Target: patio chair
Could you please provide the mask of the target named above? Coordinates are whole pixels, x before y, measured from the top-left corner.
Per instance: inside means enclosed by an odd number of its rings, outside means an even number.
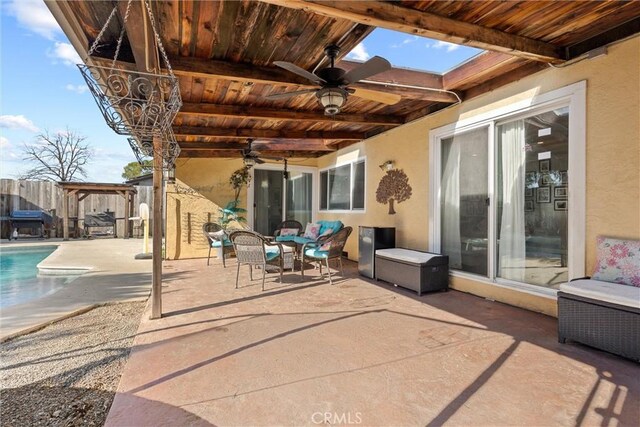
[[[333,234],[320,243],[314,242],[307,243],[303,245],[301,252],[302,262],[301,269],[302,276],[304,280],[304,268],[305,260],[318,263],[321,277],[322,275],[322,262],[324,261],[326,265],[329,277],[329,281],[331,285],[333,284],[329,265],[329,261],[335,259],[339,260],[340,274],[344,277],[342,261],[341,259],[344,246],[352,231],[352,227],[348,226]]]
[[[222,255],[223,267],[227,268],[225,261],[227,254],[233,254],[234,252],[233,245],[229,239],[226,232],[218,223],[208,222],[203,225],[203,233],[209,247],[207,265],[210,265],[210,256],[212,248],[220,248]]]
[[[281,284],[284,268],[284,255],[285,251],[283,247],[280,243],[271,243],[258,233],[251,231],[240,230],[231,232],[229,237],[233,245],[237,261],[236,290],[238,287],[240,266],[244,264],[249,265],[250,280],[253,280],[252,271],[254,266],[260,266],[262,269],[262,290],[264,290],[267,265],[276,266],[279,270]]]
[[[294,236],[280,236],[281,229],[297,229],[298,231],[295,236],[301,235],[300,234],[304,229],[303,225],[299,221],[293,220],[287,220],[280,223],[273,232],[273,236],[275,237],[276,241],[292,241]]]

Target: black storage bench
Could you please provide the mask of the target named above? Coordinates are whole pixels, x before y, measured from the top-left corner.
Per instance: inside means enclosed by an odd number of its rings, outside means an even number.
[[[400,248],[376,250],[375,261],[375,272],[376,280],[382,280],[417,292],[420,297],[423,292],[448,290],[448,256],[432,253]]]

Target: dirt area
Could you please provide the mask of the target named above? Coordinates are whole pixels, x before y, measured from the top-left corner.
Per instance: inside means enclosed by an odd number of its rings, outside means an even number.
[[[134,302],[107,305],[96,308],[88,312],[53,324],[41,330],[4,342],[0,348],[0,423],[4,426],[50,426],[103,425],[115,394],[122,371],[128,357],[146,302]]]

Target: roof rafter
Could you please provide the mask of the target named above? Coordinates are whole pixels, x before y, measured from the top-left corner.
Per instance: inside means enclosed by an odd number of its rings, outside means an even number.
[[[337,123],[357,123],[390,126],[395,126],[405,123],[401,117],[388,115],[341,113],[333,116],[329,116],[320,111],[294,111],[286,109],[267,108],[257,107],[249,105],[230,105],[198,103],[184,103],[178,116],[221,117],[230,117],[260,119],[269,120],[307,121]]]
[[[268,3],[288,8],[299,9],[329,17],[349,20],[359,23],[426,37],[488,50],[492,50],[543,62],[559,63],[564,60],[562,50],[558,47],[548,43],[461,21],[430,13],[404,7],[388,2],[371,1],[261,0]]]
[[[341,140],[361,140],[367,138],[367,133],[363,132],[343,131],[301,131],[266,129],[240,128],[223,128],[188,126],[174,126],[173,130],[176,136],[194,136],[209,137],[234,138],[292,139]]]

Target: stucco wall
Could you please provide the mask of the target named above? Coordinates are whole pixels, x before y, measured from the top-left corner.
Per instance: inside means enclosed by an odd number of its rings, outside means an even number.
[[[340,219],[347,225],[353,226],[355,231],[346,248],[351,259],[357,259],[357,229],[358,225],[381,226],[395,226],[397,230],[397,245],[422,250],[428,247],[428,171],[429,157],[428,136],[430,130],[467,118],[583,80],[587,80],[586,225],[586,273],[591,273],[595,263],[595,239],[598,234],[640,240],[640,36],[609,47],[609,55],[580,62],[561,69],[550,68],[499,89],[438,113],[397,128],[319,159],[319,168],[333,165],[350,156],[366,156],[367,190],[365,213],[320,213],[319,219]],[[394,160],[397,168],[404,169],[413,188],[412,199],[395,206],[396,215],[387,215],[388,207],[375,202],[375,190],[383,174],[378,165],[387,160]],[[535,296],[483,283],[455,278],[452,282],[453,287],[498,300],[555,315],[556,305],[553,299]]]

